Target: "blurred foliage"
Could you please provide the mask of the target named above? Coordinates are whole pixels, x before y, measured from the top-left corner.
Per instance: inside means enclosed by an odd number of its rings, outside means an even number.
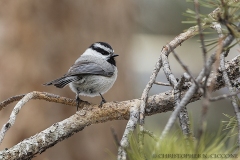
[[[236,131],[238,123],[237,125],[237,121],[236,116],[232,116],[227,114],[222,114],[227,118],[229,119],[226,121],[221,121],[223,122],[224,130],[229,130],[230,131],[232,135],[230,136],[237,135],[237,131]]]
[[[238,22],[239,22],[240,16],[240,12],[239,7],[240,9],[240,3],[239,1],[227,0],[198,0],[199,4],[201,7],[205,7],[212,8],[212,10],[219,8],[221,11],[221,13],[216,15],[218,17],[212,17],[207,14],[199,14],[200,17],[202,22],[206,25],[209,25],[209,28],[213,21],[214,22],[218,22],[224,25],[233,25],[233,27],[237,27],[234,24]],[[196,13],[194,10],[188,9],[187,8],[186,13],[182,14],[190,18],[189,19],[189,20],[185,22],[197,24],[196,17]],[[187,2],[191,2],[194,3],[194,0],[187,0]]]
[[[234,35],[236,39],[236,43],[235,43],[227,48],[225,49],[229,49],[239,43],[240,34],[238,29],[237,24],[240,20],[240,3],[239,1],[227,0],[198,0],[198,4],[195,4],[195,6],[200,7],[212,8],[212,11],[217,8],[219,8],[220,12],[215,15],[213,14],[199,14],[200,21],[203,29],[205,29],[206,30],[202,32],[206,35],[211,34],[216,34],[216,33],[217,32],[212,29],[213,23],[217,23],[221,24],[223,36],[224,37],[230,33]],[[187,9],[185,13],[182,14],[187,17],[188,17],[188,20],[182,22],[185,23],[197,25],[196,11],[189,9]],[[206,47],[209,47],[207,51],[210,51],[218,45],[219,39],[217,34],[215,38],[211,39],[205,39]],[[190,2],[195,3],[194,0],[187,0],[187,2]]]
[[[185,138],[182,134],[180,129],[173,131],[165,138],[161,141],[160,146],[156,148],[157,141],[150,137],[146,135],[145,138],[144,151],[145,159],[176,159],[192,159],[197,160],[206,159],[204,160],[211,159],[235,159],[238,155],[235,153],[236,149],[236,136],[229,136],[232,134],[231,131],[223,131],[223,127],[220,127],[218,131],[214,133],[206,131],[200,139],[196,139],[190,140]],[[137,133],[131,135],[130,140],[130,146],[127,151],[129,160],[144,160],[144,158],[140,156],[140,152],[138,148],[137,136],[138,130]]]

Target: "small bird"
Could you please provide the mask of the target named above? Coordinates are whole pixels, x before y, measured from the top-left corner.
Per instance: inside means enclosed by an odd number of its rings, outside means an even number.
[[[108,91],[113,85],[116,80],[118,71],[116,66],[116,62],[114,58],[119,55],[115,54],[113,49],[108,43],[102,42],[96,42],[91,45],[75,62],[70,68],[67,73],[60,78],[44,84],[45,85],[53,85],[59,88],[62,88],[69,84],[72,91],[76,93],[77,111],[79,107],[80,100],[79,96],[88,96],[90,97],[101,96],[101,102],[99,106],[100,108],[106,101],[102,95]]]

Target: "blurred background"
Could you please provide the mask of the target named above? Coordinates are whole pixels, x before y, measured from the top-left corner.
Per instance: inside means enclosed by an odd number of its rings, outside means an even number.
[[[75,98],[75,94],[67,87],[63,89],[59,89],[52,86],[48,87],[41,85],[44,83],[59,77],[66,73],[69,68],[80,55],[93,43],[99,41],[108,42],[120,56],[116,58],[119,74],[115,84],[104,96],[107,101],[119,101],[139,98],[148,81],[163,46],[190,26],[180,23],[187,18],[181,15],[188,8],[194,9],[192,3],[187,3],[183,0],[164,0],[160,1],[154,0],[141,0],[137,1],[131,0],[116,1],[106,0],[97,1],[93,0],[34,0],[23,0],[19,1],[7,0],[0,0],[0,102],[14,95],[23,94],[33,91],[44,91],[71,98]],[[122,120],[89,126],[82,131],[54,146],[35,158],[37,160],[67,160],[82,159],[88,160],[101,159],[116,159],[117,148],[112,137],[110,129],[111,125],[116,131],[120,140],[127,122]],[[61,105],[38,100],[33,100],[23,107],[14,126],[8,131],[0,149],[9,148],[21,141],[39,132],[57,122],[69,117],[77,111],[75,107]],[[196,76],[202,67],[202,56],[199,42],[197,42],[198,36],[183,43],[176,51]],[[211,103],[208,114],[208,128],[215,133],[221,121],[225,119],[222,113],[233,114],[232,108],[228,100]],[[146,128],[160,134],[171,113],[167,112],[146,118]],[[195,130],[198,125],[201,109],[201,101],[188,105],[189,112],[193,120]],[[1,126],[7,121],[15,103],[0,111],[0,122]],[[181,67],[170,54],[170,62],[173,73],[178,77],[183,73]],[[170,87],[154,86],[149,95],[169,90]],[[95,103],[99,103],[100,97],[92,98],[82,97],[82,99]],[[167,82],[162,70],[158,77],[158,81]],[[238,53],[234,48],[229,55],[228,59],[232,58]],[[213,95],[221,94],[226,91],[222,89]],[[201,9],[201,12],[208,13],[212,10]]]

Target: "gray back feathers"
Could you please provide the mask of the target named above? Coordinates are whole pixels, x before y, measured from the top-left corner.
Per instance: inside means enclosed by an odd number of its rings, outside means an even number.
[[[113,74],[115,70],[115,66],[114,66],[109,63],[104,59],[101,59],[98,57],[93,56],[89,55],[82,55],[75,63],[68,71],[64,76],[60,78],[44,84],[45,85],[53,85],[59,88],[62,88],[68,84],[72,82],[75,82],[81,80],[83,75],[99,75],[107,77],[111,77]]]

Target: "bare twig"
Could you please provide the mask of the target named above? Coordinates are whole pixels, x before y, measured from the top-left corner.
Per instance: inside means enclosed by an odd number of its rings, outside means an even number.
[[[205,89],[205,93],[203,97],[202,108],[200,122],[198,129],[198,133],[197,136],[199,140],[206,129],[206,123],[207,125],[206,121],[208,108],[209,104],[209,100],[210,94],[207,88]],[[200,142],[198,141],[197,145],[197,149],[199,149]]]
[[[74,103],[76,102],[71,99],[65,98],[66,97],[61,97],[51,94],[43,92],[38,92],[34,91],[25,95],[24,96],[16,105],[13,110],[7,123],[4,124],[0,132],[0,144],[1,144],[6,132],[12,127],[15,122],[17,115],[21,109],[29,100],[34,99],[45,99],[43,100],[54,102],[61,103],[69,105],[77,105]],[[17,99],[22,96],[24,95],[20,95],[21,96],[14,96],[14,98],[11,97],[3,102],[8,102],[8,104],[11,102],[15,102],[13,101]],[[89,104],[88,102],[84,102],[83,104],[82,102],[80,107],[83,107],[83,105],[88,104]],[[1,104],[5,104],[3,106],[7,104],[2,102]],[[15,98],[16,97],[18,98]]]
[[[199,10],[199,4],[198,0],[194,0],[196,16],[197,23],[199,28],[199,34],[201,45],[203,57],[204,65],[205,74],[204,85],[202,86],[203,92],[203,96],[202,111],[199,128],[198,130],[198,134],[199,138],[201,137],[204,130],[205,130],[206,122],[206,117],[208,109],[209,103],[210,92],[207,86],[208,79],[211,71],[212,66],[210,64],[208,67],[206,63],[207,59],[207,51],[205,46],[204,37],[202,30],[202,27]],[[199,143],[198,144],[199,146]]]
[[[111,128],[110,128],[115,142],[118,147],[120,147],[120,142],[118,138],[117,134],[112,126]]]
[[[184,106],[179,113],[178,118],[179,116],[179,120],[180,126],[184,136],[186,136],[188,138],[192,138],[192,132],[190,128],[190,122],[188,112],[186,106]],[[174,92],[174,99],[176,103],[175,107],[176,106],[180,103],[181,99],[181,94],[182,88],[185,82],[185,76],[183,75],[180,79],[180,81],[176,84]]]
[[[158,138],[155,134],[154,136],[154,133],[146,129],[144,129],[144,134],[147,134],[148,135],[155,140],[158,140]]]
[[[211,26],[211,28],[212,28],[217,31],[217,32],[219,36],[219,38],[222,38],[224,36],[222,32],[222,29],[220,24],[216,22],[213,22]]]
[[[206,128],[206,120],[208,108],[210,101],[210,95],[212,91],[212,87],[211,87],[215,82],[210,79],[210,83],[207,88],[207,86],[210,74],[209,70],[210,71],[212,69],[205,68],[209,71],[208,72],[205,79],[204,82],[203,91],[204,89],[202,108],[202,112],[201,116],[200,121],[198,132],[198,135],[199,139],[200,139],[202,135]],[[216,52],[216,66],[214,70],[213,69],[213,74],[215,74],[219,65],[219,56],[222,52],[223,46],[222,42],[223,40],[222,38],[223,36],[221,28],[221,25],[215,22],[214,21],[212,28],[214,28],[217,32],[219,35],[219,43],[218,48]],[[199,146],[200,145],[199,140],[197,146]]]
[[[171,86],[169,83],[157,82],[155,80],[154,84],[166,86]]]
[[[234,93],[235,91],[233,87],[232,88],[231,83],[229,77],[225,68],[225,58],[224,54],[225,53],[221,54],[220,58],[221,64],[220,62],[221,69],[223,73],[223,78],[226,84],[226,85],[231,93]],[[240,147],[240,111],[239,107],[237,103],[237,99],[239,99],[235,96],[232,96],[232,103],[236,116],[238,124],[238,147]]]
[[[141,101],[139,109],[139,127],[140,131],[138,136],[139,140],[139,149],[142,157],[144,157],[143,150],[144,141],[144,137],[143,130],[144,132],[144,127],[145,111],[146,103],[148,99],[148,94],[150,90],[151,89],[153,84],[156,80],[156,78],[162,65],[162,60],[160,56],[156,64],[151,76],[150,75],[150,79],[148,83],[143,91],[141,98]]]
[[[199,5],[198,0],[194,0],[195,8],[196,16],[197,24],[199,29],[199,33],[201,44],[202,51],[203,55],[204,63],[204,67],[206,67],[206,63],[207,59],[206,55],[207,53],[204,41],[204,36],[202,31],[202,27],[201,20],[199,14]]]
[[[173,125],[179,113],[183,106],[187,106],[186,105],[192,97],[197,90],[197,86],[194,84],[193,84],[186,93],[181,100],[181,102],[177,105],[176,109],[172,112],[172,114],[168,120],[168,121],[160,137],[160,140],[164,138],[169,131]],[[203,78],[206,74],[207,70],[205,69],[210,67],[208,66],[212,66],[216,59],[216,52],[211,55],[206,64],[206,67],[201,71],[196,80],[197,83],[199,83]],[[233,40],[235,38],[231,35],[229,35],[224,41],[223,45],[224,47],[228,46]],[[159,140],[156,146],[158,147],[160,145],[159,142],[160,142]]]
[[[191,79],[195,84],[196,85],[199,87],[199,84],[198,84],[193,76],[188,68],[181,60],[174,50],[172,50],[172,52],[175,58],[186,72],[187,72],[188,76],[190,76]]]
[[[178,83],[175,77],[172,73],[170,67],[167,55],[163,54],[161,54],[162,59],[163,63],[163,70],[165,74],[165,75],[167,78],[172,87],[175,89],[175,87],[177,84]],[[170,50],[172,51],[172,49],[170,46]]]
[[[184,77],[187,77],[183,74],[178,82],[175,87],[176,89],[181,91],[182,88],[186,80],[187,79]]]
[[[228,94],[224,94],[219,96],[210,98],[209,100],[212,101],[216,101],[228,98],[230,98],[230,97],[238,95],[240,92],[240,91],[236,91],[238,92]]]
[[[130,112],[130,117],[125,130],[121,141],[120,143],[120,147],[118,149],[118,159],[122,160],[126,160],[127,159],[126,154],[127,156],[125,149],[129,146],[129,142],[128,139],[131,134],[134,130],[136,127],[138,119],[139,121],[139,116],[138,107],[140,104],[139,103],[135,104],[135,105],[131,107]]]
[[[230,92],[230,93],[234,93],[235,91],[235,90],[231,85],[230,79],[225,66],[225,52],[228,52],[226,51],[224,52],[220,55],[220,66],[221,70],[223,73],[223,78],[226,85]],[[236,115],[238,126],[238,150],[240,147],[240,109],[237,103],[238,97],[236,96],[232,96],[232,104]],[[240,23],[238,23],[237,27],[240,28]]]
[[[34,94],[34,97],[33,95],[32,99],[36,99],[49,101],[62,104],[73,106],[76,106],[76,102],[73,100],[69,98],[64,97],[60,97],[60,96],[49,93],[43,92],[36,92],[38,91],[34,92],[38,94]],[[18,101],[22,99],[26,94],[21,94],[23,95],[19,95],[11,97],[6,100],[4,100],[4,101],[0,103],[0,110],[1,110],[7,106],[8,105],[16,101]]]
[[[181,89],[183,89],[180,87],[185,80],[183,75],[181,79],[178,83],[175,77],[172,73],[170,67],[167,56],[163,54],[161,54],[161,55],[163,62],[163,69],[166,76],[168,80],[174,89],[174,98],[176,105],[175,103],[176,107],[180,102]],[[189,118],[186,107],[185,109],[184,107],[179,114],[179,116],[178,114],[180,124],[183,134],[187,137],[191,136],[191,134]],[[170,49],[173,53],[173,51],[170,45]]]
[[[13,102],[21,100],[25,95],[26,94],[21,94],[23,95],[18,95],[11,97],[4,101],[0,103],[0,112],[3,108],[4,110],[4,107],[11,103],[13,103]]]

